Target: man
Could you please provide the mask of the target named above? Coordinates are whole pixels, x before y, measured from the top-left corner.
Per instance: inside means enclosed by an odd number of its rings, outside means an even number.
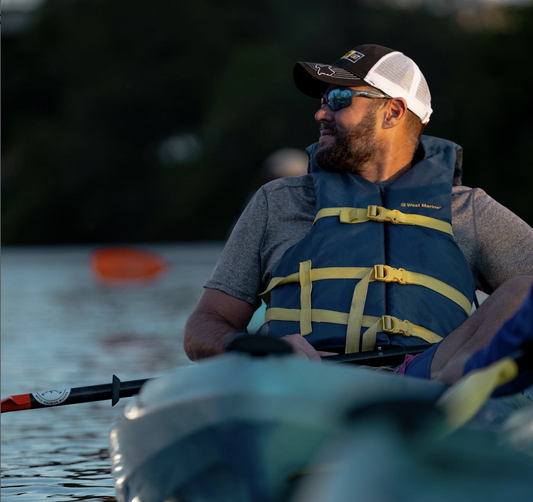
[[[427,378],[438,378],[451,383],[461,376],[464,364],[472,353],[487,345],[501,324],[517,310],[533,282],[533,229],[480,190],[460,186],[462,150],[457,144],[420,135],[432,113],[428,84],[417,65],[402,53],[376,45],[361,45],[351,50],[332,65],[298,62],[294,69],[295,85],[305,94],[322,100],[314,119],[320,124],[320,141],[308,149],[310,164],[308,175],[278,180],[263,186],[251,201],[236,226],[196,308],[187,322],[183,343],[188,356],[194,360],[224,352],[226,344],[238,333],[244,331],[259,302],[261,292],[268,306],[265,323],[259,333],[285,339],[297,355],[317,360],[333,352],[354,352],[431,343],[431,348],[415,358],[407,358],[400,372]],[[470,318],[468,318],[476,287],[492,295]]]

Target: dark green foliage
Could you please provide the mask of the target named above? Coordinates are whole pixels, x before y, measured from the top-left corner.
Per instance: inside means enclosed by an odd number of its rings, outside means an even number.
[[[480,186],[531,224],[533,211],[528,191],[532,183],[530,146],[533,142],[528,95],[533,77],[528,50],[533,46],[533,7],[502,11],[504,27],[467,29],[455,15],[375,6],[358,0],[339,4],[314,0],[236,2],[195,1],[185,2],[122,0],[47,0],[24,31],[3,38],[3,179],[2,183],[4,244],[39,244],[97,242],[135,242],[222,239],[257,180],[261,165],[271,151],[285,147],[306,147],[317,139],[317,126],[312,117],[319,103],[298,93],[291,80],[295,60],[333,62],[354,45],[373,42],[399,49],[417,60],[431,87],[435,112],[426,133],[449,138],[465,147],[465,185]],[[167,139],[193,142],[188,155],[169,156],[160,149]]]

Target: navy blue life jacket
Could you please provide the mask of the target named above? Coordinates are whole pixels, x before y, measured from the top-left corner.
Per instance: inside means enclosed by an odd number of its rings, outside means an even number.
[[[302,240],[287,250],[273,269],[271,281],[263,296],[267,304],[265,319],[269,336],[280,337],[299,332],[317,349],[335,349],[346,353],[373,350],[377,347],[417,345],[438,342],[465,321],[469,315],[475,292],[475,283],[466,258],[454,240],[451,224],[451,195],[456,167],[460,160],[461,148],[450,141],[423,136],[420,145],[424,157],[404,175],[383,189],[359,175],[324,171],[313,163],[312,156],[317,144],[310,147],[310,167],[316,196],[317,214],[313,227]]]

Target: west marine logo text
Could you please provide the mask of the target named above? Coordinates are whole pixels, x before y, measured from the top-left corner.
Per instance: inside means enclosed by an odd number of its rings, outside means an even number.
[[[403,202],[405,203],[401,203],[401,207],[421,208],[436,209],[441,209],[442,206],[438,206],[430,204],[422,203],[415,203]]]

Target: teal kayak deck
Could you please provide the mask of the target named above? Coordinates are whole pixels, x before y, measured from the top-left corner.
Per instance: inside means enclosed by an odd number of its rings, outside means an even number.
[[[315,458],[329,445],[342,439],[351,426],[349,417],[355,410],[370,409],[383,403],[399,403],[406,408],[421,406],[429,410],[446,389],[444,384],[425,380],[399,376],[349,365],[321,364],[290,356],[255,358],[246,355],[233,353],[206,360],[197,365],[183,368],[147,383],[111,431],[110,450],[118,500],[152,502],[165,500],[232,501],[249,501],[260,502],[289,500],[295,485],[293,481],[309,470]]]

